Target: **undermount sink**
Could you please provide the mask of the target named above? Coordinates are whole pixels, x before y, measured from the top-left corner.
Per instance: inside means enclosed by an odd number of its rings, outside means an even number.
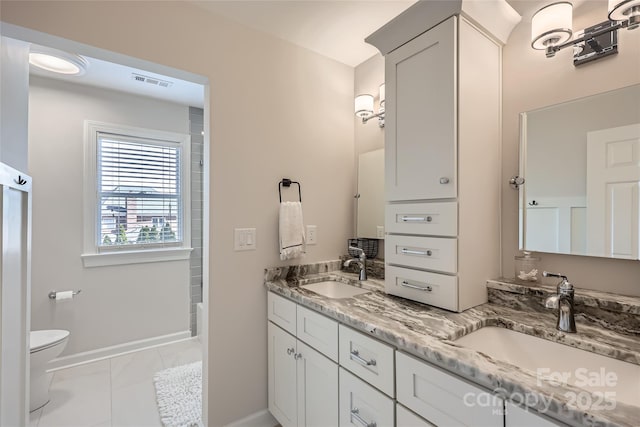
[[[370,290],[354,286],[341,282],[329,280],[320,282],[302,285],[299,287],[309,290],[326,297],[333,299],[348,298],[371,292]]]
[[[504,361],[533,372],[540,379],[548,380],[557,385],[569,384],[591,392],[600,392],[605,399],[640,406],[640,366],[540,338],[500,327],[487,326],[455,340],[457,344],[483,353],[495,359]]]

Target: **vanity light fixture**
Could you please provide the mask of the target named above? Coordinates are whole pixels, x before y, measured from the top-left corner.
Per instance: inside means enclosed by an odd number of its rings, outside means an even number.
[[[355,115],[361,118],[364,125],[367,121],[373,118],[378,118],[378,123],[381,128],[384,128],[385,100],[385,84],[383,83],[379,88],[379,109],[377,114],[374,114],[374,99],[373,95],[367,94],[363,94],[356,96],[354,104],[355,106]]]
[[[586,28],[577,34],[576,38],[572,39],[572,4],[568,2],[559,2],[550,4],[540,9],[533,15],[531,45],[533,49],[544,50],[548,58],[555,56],[556,52],[569,46],[574,46],[574,65],[578,65],[613,54],[617,53],[617,30],[621,28],[634,29],[640,27],[640,0],[609,0],[608,7],[608,16],[609,20]]]
[[[69,53],[54,49],[36,45],[32,45],[29,54],[29,63],[34,66],[44,70],[60,74],[71,75],[81,75],[85,73],[87,68],[88,63],[86,59],[79,55]]]

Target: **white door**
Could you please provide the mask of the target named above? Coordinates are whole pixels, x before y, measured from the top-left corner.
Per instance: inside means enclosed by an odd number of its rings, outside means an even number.
[[[589,255],[634,259],[639,259],[639,227],[640,143],[640,124],[632,125],[589,132],[587,136],[587,250]]]
[[[567,253],[584,255],[586,251],[586,197],[540,197],[528,196],[525,221],[526,227],[525,249],[532,251]]]
[[[316,426],[314,427],[338,426],[338,365],[302,342],[298,340],[297,355],[298,409],[298,425],[306,427]]]
[[[268,321],[268,364],[269,410],[283,427],[292,427],[297,426],[296,373],[296,362],[294,357],[296,352],[296,338]]]
[[[385,184],[386,200],[394,201],[455,198],[457,194],[456,175],[456,119],[457,115],[456,92],[456,23],[456,18],[452,17],[420,36],[388,54],[385,59],[386,84],[385,149]]]
[[[28,421],[29,393],[29,344],[30,322],[30,252],[31,230],[31,178],[5,165],[0,162],[0,245],[2,257],[0,263],[0,426],[17,426],[26,425]]]

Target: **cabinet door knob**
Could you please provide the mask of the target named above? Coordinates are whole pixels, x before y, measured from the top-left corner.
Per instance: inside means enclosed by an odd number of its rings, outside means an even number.
[[[287,350],[287,354],[290,355],[294,354],[295,350],[294,348],[288,348]]]
[[[302,358],[302,354],[301,353],[298,353],[294,354],[294,359],[297,360],[301,358]]]
[[[440,184],[448,184],[450,182],[449,178],[445,177],[441,177],[439,180]]]

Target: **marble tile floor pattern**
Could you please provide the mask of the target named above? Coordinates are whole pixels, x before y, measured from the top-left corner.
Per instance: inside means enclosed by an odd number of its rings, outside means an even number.
[[[30,414],[30,427],[106,427],[133,426],[138,427],[161,426],[157,407],[153,376],[157,372],[164,369],[198,361],[202,359],[201,343],[196,338],[173,343],[78,366],[54,371],[50,389],[50,402],[42,408]]]

